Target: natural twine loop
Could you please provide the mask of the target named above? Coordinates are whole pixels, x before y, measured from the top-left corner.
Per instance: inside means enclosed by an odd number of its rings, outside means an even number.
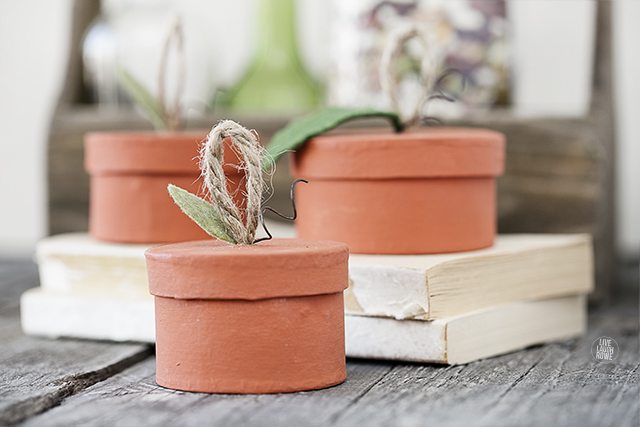
[[[262,167],[263,149],[258,140],[256,133],[245,128],[232,120],[223,120],[213,127],[200,151],[200,165],[205,186],[210,194],[212,206],[217,210],[229,233],[238,244],[253,244],[261,213],[262,196],[267,186],[262,175]],[[246,205],[244,211],[247,220],[243,221],[242,211],[234,202],[232,197],[227,190],[226,179],[224,172],[224,141],[227,137],[231,141],[233,150],[237,153],[240,159],[239,169],[245,172],[245,188]]]
[[[409,26],[398,29],[391,34],[382,54],[379,72],[379,76],[382,89],[390,101],[392,109],[401,116],[401,119],[405,125],[410,126],[419,123],[424,108],[435,89],[438,80],[437,73],[438,62],[435,57],[434,52],[430,51],[431,46],[428,35],[416,26]],[[421,81],[419,98],[413,110],[407,115],[403,116],[399,94],[399,88],[400,80],[394,69],[395,60],[401,55],[409,41],[415,38],[423,44],[425,51],[420,63],[419,77]]]
[[[162,51],[158,77],[158,101],[161,115],[165,119],[167,130],[174,131],[181,128],[182,124],[182,111],[181,102],[185,87],[186,61],[184,49],[184,35],[182,23],[180,19],[176,18],[166,39]],[[170,108],[167,104],[166,87],[166,76],[167,72],[169,55],[172,45],[175,45],[175,49],[177,57],[178,73],[177,83],[173,100],[173,104]]]

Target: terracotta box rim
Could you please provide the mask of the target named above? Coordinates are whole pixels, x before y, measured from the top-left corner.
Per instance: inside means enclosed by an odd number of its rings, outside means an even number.
[[[428,178],[475,177],[497,177],[504,172],[504,163],[505,136],[500,132],[479,128],[435,127],[417,129],[399,133],[383,129],[363,129],[332,132],[312,138],[291,157],[291,172],[294,177],[314,180],[362,180]]]
[[[149,275],[149,290],[153,296],[185,300],[193,299],[206,300],[244,300],[253,301],[285,297],[300,297],[343,292],[348,286],[348,246],[341,242],[276,238],[253,245],[235,245],[215,239],[161,245],[148,249],[145,253]]]

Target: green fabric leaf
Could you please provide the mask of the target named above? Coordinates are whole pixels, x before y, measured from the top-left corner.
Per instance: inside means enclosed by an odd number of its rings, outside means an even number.
[[[117,77],[119,82],[122,86],[127,94],[131,97],[135,104],[139,106],[152,123],[155,129],[160,130],[166,130],[167,126],[166,119],[161,109],[159,102],[145,86],[126,70],[122,68],[117,68]]]
[[[401,131],[403,128],[400,118],[396,113],[366,108],[352,108],[328,107],[304,116],[291,122],[285,127],[276,133],[267,147],[266,152],[275,162],[284,154],[302,146],[307,141],[313,137],[328,131],[348,121],[366,118],[381,118],[388,119],[397,132]],[[268,169],[271,164],[271,161],[263,161],[264,165]]]
[[[235,244],[236,242],[228,233],[226,227],[220,218],[218,213],[210,203],[195,195],[173,184],[169,184],[167,188],[169,193],[175,202],[186,215],[202,228],[205,232],[213,237]]]

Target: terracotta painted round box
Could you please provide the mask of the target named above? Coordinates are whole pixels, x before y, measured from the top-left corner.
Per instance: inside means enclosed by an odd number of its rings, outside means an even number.
[[[159,246],[147,250],[146,255],[150,292],[155,296],[157,379],[159,385],[178,390],[217,393],[265,393],[290,392],[323,388],[341,383],[346,379],[345,359],[343,290],[348,286],[348,248],[343,243],[289,239],[275,239],[252,245],[233,245],[215,240],[179,243]]]
[[[90,192],[90,214],[89,225],[90,233],[94,238],[107,241],[133,243],[148,243],[175,242],[208,238],[207,234],[181,212],[167,193],[167,184],[172,183],[197,194],[202,184],[197,159],[201,142],[207,134],[203,132],[160,133],[150,132],[100,132],[87,134],[85,138],[85,166],[91,177]],[[236,168],[225,166],[230,194],[240,198],[240,192],[236,191],[243,178]],[[230,156],[224,160],[230,165],[238,162],[232,150],[224,150]]]
[[[312,138],[292,158],[292,173],[294,177],[307,179],[309,183],[300,187],[296,195],[298,214],[296,225],[299,237],[306,239],[329,239],[347,243],[352,253],[388,254],[413,254],[463,251],[492,246],[496,231],[496,177],[503,173],[505,139],[503,134],[489,130],[465,128],[427,128],[399,133],[380,131],[330,133]]]

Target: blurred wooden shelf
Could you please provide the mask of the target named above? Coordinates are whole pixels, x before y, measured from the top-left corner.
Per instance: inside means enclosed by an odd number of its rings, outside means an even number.
[[[551,117],[525,118],[515,117],[507,111],[497,111],[448,123],[489,128],[504,132],[507,137],[506,173],[498,182],[499,232],[588,232],[594,236],[596,263],[596,299],[606,299],[609,294],[614,254],[614,159],[615,155],[614,114],[611,67],[611,2],[598,2],[592,88],[592,100],[589,114],[579,118],[563,118]],[[66,82],[51,128],[48,160],[49,196],[49,229],[51,233],[86,230],[88,210],[88,178],[83,167],[83,134],[91,130],[150,129],[149,123],[134,111],[106,111],[77,103],[82,97],[80,42],[87,26],[98,10],[98,0],[74,1],[72,40]],[[289,212],[288,188],[290,183],[287,161],[283,159],[274,178],[275,195],[268,203],[280,211]],[[233,115],[235,119],[259,132],[266,143],[273,133],[287,122],[290,117],[241,117]],[[211,116],[191,120],[188,127],[207,129],[219,118]]]
[[[515,232],[589,232],[595,237],[599,282],[606,281],[612,254],[611,231],[607,226],[607,216],[611,214],[606,202],[607,194],[611,186],[608,169],[610,162],[603,147],[606,141],[599,141],[592,122],[588,119],[541,118],[531,119],[514,117],[507,112],[495,112],[451,124],[484,127],[501,131],[507,135],[507,158],[505,175],[499,179],[499,230],[504,233]],[[150,129],[148,122],[134,111],[104,111],[90,107],[76,107],[60,110],[53,121],[49,149],[49,229],[52,234],[87,230],[89,180],[83,166],[83,136],[86,132],[98,130],[115,130]],[[275,193],[269,204],[284,213],[290,210],[288,191],[290,180],[288,173],[288,161],[280,161],[274,181]],[[267,142],[275,131],[285,125],[290,117],[233,117],[246,126],[257,130],[263,141]],[[209,116],[190,120],[188,128],[207,129],[220,118]]]

